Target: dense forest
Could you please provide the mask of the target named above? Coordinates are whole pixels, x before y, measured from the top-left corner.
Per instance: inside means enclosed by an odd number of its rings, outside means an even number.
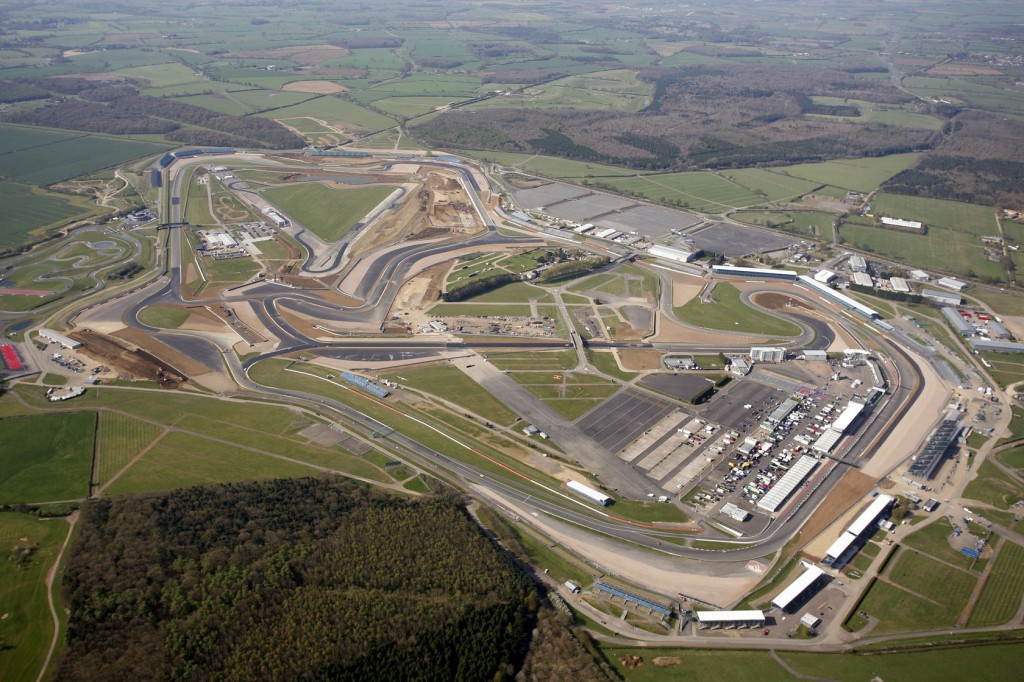
[[[48,91],[54,100],[50,104],[10,115],[7,119],[12,122],[108,134],[162,134],[169,140],[193,144],[216,146],[247,146],[276,149],[298,148],[304,145],[303,139],[274,120],[256,116],[232,116],[194,105],[158,97],[140,95],[133,85],[99,83],[76,78],[49,78],[45,79],[26,79],[19,84],[22,88]]]
[[[185,489],[154,497],[90,501],[82,510],[82,529],[66,571],[63,588],[70,613],[66,651],[57,680],[133,679],[228,680],[489,680],[512,679],[524,660],[540,601],[529,576],[483,534],[453,497],[440,496],[411,500],[381,493],[341,479],[308,478]]]

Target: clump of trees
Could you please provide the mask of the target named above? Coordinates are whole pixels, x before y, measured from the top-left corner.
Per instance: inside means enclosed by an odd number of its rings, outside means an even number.
[[[138,262],[132,261],[121,268],[108,274],[107,279],[112,281],[130,279],[145,270]]]
[[[609,263],[610,259],[608,256],[595,256],[597,257],[588,258],[565,262],[552,266],[547,269],[540,275],[539,280],[543,282],[555,282],[581,276],[590,272]]]
[[[442,294],[442,300],[448,302],[456,302],[466,300],[498,288],[506,284],[521,280],[519,275],[511,273],[498,273],[489,276],[473,279],[450,289]]]
[[[89,501],[82,509],[82,531],[67,568],[63,588],[70,611],[66,654],[56,677],[61,680],[130,679],[193,679],[510,680],[522,663],[540,602],[530,578],[482,533],[453,495],[408,500],[337,478],[308,478],[190,488],[152,497]]]

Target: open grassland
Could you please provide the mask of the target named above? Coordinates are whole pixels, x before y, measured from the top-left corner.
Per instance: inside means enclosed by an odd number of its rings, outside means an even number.
[[[51,414],[10,418],[0,421],[0,431],[3,435],[3,446],[0,450],[0,503],[11,504],[79,499],[88,496],[96,418],[95,413],[78,412],[67,414]]]
[[[979,598],[972,612],[968,623],[970,627],[996,626],[1009,622],[1016,614],[1024,597],[1024,547],[1008,541],[1003,544],[995,561]]]
[[[375,107],[390,114],[403,119],[419,116],[446,105],[451,101],[449,97],[425,96],[398,96],[378,100],[373,103]]]
[[[390,372],[385,376],[402,384],[440,397],[501,425],[509,425],[516,420],[516,415],[459,369],[449,365],[442,365],[433,367],[407,368]]]
[[[954,532],[947,518],[940,518],[906,537],[903,544],[947,563],[964,568],[970,568],[974,560],[962,554],[951,546],[947,538]]]
[[[394,187],[389,186],[342,189],[331,189],[321,184],[304,184],[292,187],[279,187],[266,190],[264,196],[281,208],[283,212],[327,242],[336,242],[394,191]]]
[[[276,119],[286,119],[301,116],[313,118],[346,130],[376,131],[394,127],[398,122],[393,119],[332,95],[327,95],[310,99],[299,104],[257,114],[261,116]]]
[[[997,456],[1000,462],[1005,466],[1018,470],[1018,473],[1024,474],[1024,447],[1016,447],[999,453]]]
[[[467,109],[495,108],[512,109],[565,108],[633,112],[639,111],[649,103],[653,87],[637,79],[634,70],[615,70],[577,75],[529,87],[512,95],[495,97],[469,105]]]
[[[970,297],[977,299],[989,306],[996,314],[1013,315],[1024,315],[1024,293],[1017,291],[997,291],[990,289],[975,288],[971,290]]]
[[[953,620],[963,611],[978,579],[968,573],[952,567],[916,552],[907,550],[899,555],[888,576],[893,583],[916,594],[942,604],[949,609]]]
[[[771,170],[771,172],[803,179],[822,185],[829,185],[865,193],[874,190],[886,180],[914,164],[921,155],[917,153],[909,153],[873,158],[851,159],[794,165]]]
[[[985,351],[980,355],[990,363],[989,373],[1001,387],[1005,388],[1020,381],[1024,380],[1024,354],[1016,353],[998,353]]]
[[[680,320],[699,327],[748,334],[758,334],[772,336],[793,337],[799,335],[800,331],[794,324],[767,314],[746,305],[741,298],[740,291],[734,286],[725,282],[719,282],[712,293],[713,303],[703,304],[698,296],[682,306],[674,308],[674,313]]]
[[[943,603],[923,598],[890,583],[875,579],[870,586],[866,595],[860,603],[859,610],[878,620],[878,624],[872,629],[872,633],[881,634],[948,627],[954,625],[960,611],[950,607]]]
[[[493,353],[486,355],[487,359],[500,369],[534,371],[563,370],[569,370],[576,367],[578,360],[575,350],[570,349],[557,351],[533,351],[506,353]]]
[[[108,488],[108,493],[112,495],[131,493],[168,491],[176,488],[244,480],[261,480],[270,478],[308,476],[316,471],[305,465],[266,456],[234,445],[179,433],[170,433]]]
[[[718,172],[718,175],[747,189],[770,201],[781,201],[794,199],[815,190],[820,184],[805,179],[783,175],[778,173],[760,169],[739,169]]]
[[[827,241],[831,241],[834,235],[833,224],[836,218],[835,214],[822,211],[742,211],[730,214],[731,219],[746,223],[776,229],[805,238],[809,237]]]
[[[861,115],[853,117],[842,116],[810,115],[812,117],[827,120],[844,120],[857,123],[889,125],[899,127],[937,130],[941,128],[943,124],[941,120],[935,117],[910,111],[905,107],[898,105],[881,104],[857,100],[850,100],[838,97],[815,96],[811,99],[817,104],[829,106],[856,106],[859,110]]]
[[[128,416],[112,412],[103,412],[100,416],[100,421],[96,473],[96,483],[103,485],[128,464],[132,459],[152,443],[163,431],[160,427]]]
[[[37,129],[11,125],[0,125],[0,176],[13,180],[35,184],[47,185],[168,149],[167,145],[136,141],[107,136],[76,133],[72,134],[44,132],[55,136],[46,141],[37,133]],[[27,130],[32,131],[34,144],[28,147],[20,140]]]
[[[0,227],[0,247],[16,244],[25,240],[31,233],[62,225],[73,219],[86,217],[97,212],[82,201],[45,191],[25,185],[0,181],[0,204],[3,208],[4,215]]]
[[[202,266],[209,286],[224,286],[243,283],[248,281],[260,271],[261,266],[249,257],[218,260],[207,258],[202,259]]]
[[[992,463],[985,460],[977,470],[977,476],[969,482],[963,493],[964,497],[991,505],[1000,509],[1007,510],[1015,503],[1024,498],[1024,487]]]
[[[0,674],[4,680],[35,680],[40,673],[53,635],[53,623],[48,607],[46,584],[46,576],[56,557],[68,531],[68,524],[61,519],[43,520],[19,513],[7,512],[0,515],[0,541],[6,554],[4,561],[0,561],[0,601],[2,612],[0,620]]]
[[[532,314],[530,306],[525,304],[499,303],[440,303],[429,310],[430,315],[450,317],[462,316],[471,317],[528,317]]]
[[[569,420],[573,420],[581,416],[619,390],[619,385],[597,376],[557,370],[548,372],[524,371],[512,371],[508,376],[513,379]]]
[[[968,671],[972,681],[999,682],[1007,679],[1007,670],[1024,655],[1024,643],[1008,643],[999,645],[922,650],[873,655],[831,654],[780,652],[779,656],[802,674],[837,679],[843,682],[857,682],[873,679],[919,681],[946,679],[957,671]]]
[[[466,302],[475,303],[526,303],[532,301],[543,302],[552,302],[552,297],[547,291],[523,282],[513,282],[466,299]]]
[[[766,199],[751,190],[712,172],[683,172],[617,179],[602,180],[601,185],[625,194],[714,214],[764,203]]]

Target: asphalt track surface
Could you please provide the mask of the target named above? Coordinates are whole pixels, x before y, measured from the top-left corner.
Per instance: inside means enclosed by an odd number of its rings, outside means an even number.
[[[914,358],[878,335],[904,382],[859,440],[867,443],[841,462],[829,462],[793,496],[793,500],[763,533],[735,542],[737,549],[726,551],[701,550],[659,540],[678,532],[615,517],[613,508],[605,512],[557,491],[536,487],[517,472],[498,476],[437,452],[339,402],[313,394],[262,386],[249,380],[245,371],[256,361],[302,349],[328,354],[355,354],[360,357],[394,353],[432,353],[469,344],[403,343],[384,345],[374,341],[324,343],[310,339],[288,325],[277,310],[278,302],[326,320],[372,322],[382,319],[415,260],[450,249],[450,245],[411,245],[373,260],[359,291],[366,294],[364,304],[354,308],[335,308],[297,290],[283,288],[278,293],[266,287],[239,295],[238,300],[251,301],[264,323],[283,340],[280,349],[242,363],[230,352],[221,357],[244,389],[264,394],[287,396],[337,411],[353,422],[388,434],[385,438],[401,452],[405,452],[427,470],[441,468],[475,485],[482,485],[528,509],[671,555],[715,562],[732,562],[758,558],[781,548],[823,500],[848,467],[870,458],[873,448],[898,425],[899,418],[923,389]],[[188,333],[171,334],[139,323],[136,314],[142,307],[160,302],[181,303],[181,252],[179,240],[172,233],[168,253],[169,276],[157,292],[127,299],[132,303],[124,312],[125,321],[133,326],[171,341],[179,348],[189,347],[202,363],[213,362],[214,346]],[[800,326],[803,332],[791,345],[809,344],[813,347],[827,347],[835,337],[828,325],[814,317],[786,315]],[[519,240],[499,235],[476,196],[471,193],[487,226],[485,234],[458,244],[485,247],[514,243]],[[717,352],[730,348],[697,348],[683,344],[591,344],[595,346]],[[172,222],[180,222],[180,202],[171,202]],[[176,196],[180,196],[182,173],[178,173],[172,186]],[[475,187],[477,183],[465,169],[457,169]],[[784,291],[815,303],[802,293],[788,288]],[[194,304],[221,302],[219,298],[188,302]],[[195,346],[185,346],[182,338],[191,338]],[[768,284],[763,290],[780,290]],[[735,348],[749,348],[749,342]]]

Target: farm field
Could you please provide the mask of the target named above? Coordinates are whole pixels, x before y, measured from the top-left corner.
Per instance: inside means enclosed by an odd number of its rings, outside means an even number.
[[[993,366],[988,371],[999,385],[1005,388],[1024,379],[1024,355],[1017,353],[1005,353],[983,352],[980,354]]]
[[[761,169],[735,169],[737,170],[719,171],[717,175],[748,189],[770,201],[784,201],[791,200],[815,190],[819,185],[818,183],[794,177],[785,176],[779,173]]]
[[[61,225],[75,218],[86,217],[95,213],[95,209],[79,204],[83,200],[51,193],[25,185],[0,181],[0,204],[4,209],[4,218],[0,226],[0,247],[12,245],[22,242],[35,231],[41,231],[48,227]]]
[[[615,70],[576,75],[531,87],[510,96],[498,96],[467,106],[469,110],[495,107],[518,109],[548,108],[552,107],[637,112],[648,104],[653,90],[652,86],[636,79],[633,70]]]
[[[816,96],[811,99],[816,104],[835,106],[856,106],[860,111],[860,116],[853,117],[837,116],[821,116],[810,113],[811,117],[829,120],[844,120],[855,122],[887,125],[910,128],[922,128],[936,131],[942,127],[942,121],[935,117],[910,111],[897,105],[878,104],[859,100],[849,100],[838,97],[822,97]]]
[[[319,184],[304,184],[293,187],[277,187],[266,190],[263,194],[286,214],[327,242],[336,242],[396,189],[391,186],[380,186],[345,189],[331,189]]]
[[[1024,297],[1018,293],[996,291],[989,289],[976,288],[971,291],[969,295],[972,298],[978,299],[987,305],[998,314],[1015,315],[1024,315]]]
[[[299,104],[260,113],[256,115],[274,119],[285,119],[293,117],[304,116],[322,120],[331,125],[336,125],[347,131],[351,129],[362,131],[376,131],[394,127],[398,122],[391,118],[331,95],[312,98]]]
[[[1015,616],[1024,597],[1024,547],[1010,542],[1004,542],[992,567],[986,583],[968,621],[968,627],[980,627],[1000,625],[1006,623]]]
[[[682,321],[704,328],[770,336],[794,337],[800,334],[799,328],[787,321],[772,316],[743,304],[738,288],[728,283],[719,281],[712,293],[714,303],[703,304],[698,296],[681,307],[673,308],[675,315]]]
[[[69,528],[68,524],[61,519],[42,519],[15,512],[0,513],[0,540],[9,556],[0,563],[0,601],[3,605],[3,616],[0,620],[0,640],[5,644],[0,650],[0,667],[4,680],[35,680],[45,659],[53,633],[53,622],[49,612],[45,579],[55,560]]]
[[[0,421],[4,445],[0,453],[0,504],[26,503],[81,499],[89,495],[89,480],[93,455],[93,438],[97,419],[94,413],[79,412],[67,414],[51,414],[9,418]]]
[[[406,386],[418,389],[437,396],[478,414],[498,424],[506,426],[512,424],[516,418],[515,414],[465,374],[453,366],[443,365],[431,367],[407,368],[387,373],[385,376]]]
[[[794,165],[768,171],[782,175],[800,178],[823,185],[829,185],[865,193],[874,190],[889,178],[914,164],[921,155],[917,153],[907,153],[875,158],[869,158],[829,161],[825,162]]]
[[[776,229],[802,237],[808,237],[830,241],[834,238],[833,224],[836,217],[835,214],[821,211],[742,211],[730,214],[730,218],[742,222]]]
[[[113,412],[104,412],[100,414],[96,477],[96,483],[104,485],[146,447],[150,445],[162,432],[161,427],[128,416]]]
[[[622,193],[708,213],[721,213],[734,209],[747,207],[763,203],[765,198],[719,174],[708,172],[685,172],[628,178],[603,180],[600,184]]]
[[[30,147],[23,147],[18,139],[27,129],[22,126],[0,125],[0,150],[6,149],[11,151],[0,152],[0,175],[12,180],[42,185],[48,185],[140,157],[165,151],[168,145],[122,139],[113,137],[78,133],[69,135],[58,133],[61,139],[52,139],[46,143],[36,135],[34,128],[27,128],[33,134],[37,145]]]

